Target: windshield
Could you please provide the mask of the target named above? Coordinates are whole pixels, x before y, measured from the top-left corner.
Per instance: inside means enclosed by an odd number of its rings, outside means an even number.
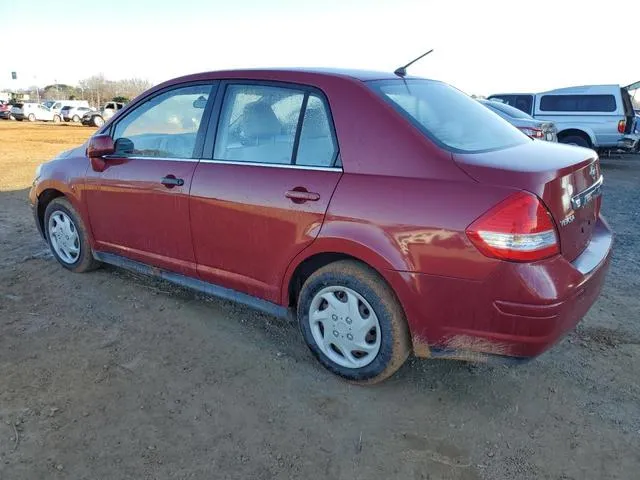
[[[530,140],[523,133],[470,97],[458,90],[444,83],[428,80],[398,80],[368,82],[371,86],[431,139],[445,148],[457,151],[469,153],[502,149],[525,143]]]
[[[482,101],[483,104],[488,107],[501,112],[509,116],[510,117],[522,119],[534,119],[530,115],[516,108],[504,103],[492,101]]]

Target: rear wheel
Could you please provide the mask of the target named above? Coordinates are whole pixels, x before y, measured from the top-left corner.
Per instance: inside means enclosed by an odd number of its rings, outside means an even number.
[[[44,229],[51,251],[58,262],[64,267],[74,272],[79,273],[90,271],[100,266],[100,262],[94,259],[91,250],[86,229],[79,215],[67,199],[58,196],[47,205],[44,218]]]
[[[30,114],[28,115],[28,119],[30,122],[34,122],[36,119],[36,118],[34,114]]]
[[[78,123],[80,121],[80,117],[78,115],[74,115],[72,118],[72,121],[76,123]]]
[[[100,116],[97,115],[93,117],[92,121],[94,126],[99,128],[100,127],[104,125],[104,119]]]
[[[559,139],[560,143],[568,144],[582,147],[587,148],[591,147],[590,143],[585,137],[578,135],[569,135]]]
[[[54,115],[53,120],[54,123],[59,123],[61,120],[60,116],[58,115]]]
[[[363,384],[377,383],[389,377],[401,367],[410,352],[410,338],[404,313],[392,290],[377,273],[360,262],[345,260],[330,264],[318,270],[309,277],[302,288],[298,301],[298,319],[303,336],[310,350],[323,366],[332,372],[352,382]]]

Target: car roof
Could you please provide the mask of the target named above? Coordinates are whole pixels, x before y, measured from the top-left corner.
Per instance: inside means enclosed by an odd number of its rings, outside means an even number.
[[[513,95],[535,95],[534,93],[524,92],[510,92],[504,93],[498,93],[490,94],[488,98],[490,100],[492,99],[490,98],[496,96]]]
[[[604,85],[587,85],[568,87],[550,90],[549,91],[541,92],[540,95],[547,94],[589,94],[610,93],[613,91],[620,91],[621,88],[620,85],[612,84],[606,84]]]
[[[182,81],[193,81],[211,79],[234,79],[267,80],[279,81],[296,83],[308,80],[310,76],[317,79],[324,78],[346,78],[354,80],[365,81],[391,79],[400,79],[392,72],[386,72],[367,70],[332,68],[315,68],[303,67],[301,68],[271,68],[249,69],[227,70],[203,72],[172,79],[164,83],[174,83]],[[406,76],[407,79],[420,77]]]

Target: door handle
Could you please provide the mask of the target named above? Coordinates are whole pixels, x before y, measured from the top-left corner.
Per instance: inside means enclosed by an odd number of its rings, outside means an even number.
[[[176,186],[183,186],[184,184],[184,180],[180,178],[176,178],[175,176],[171,175],[167,175],[161,179],[161,183],[167,187],[168,188],[172,188]]]
[[[293,189],[285,192],[285,197],[291,199],[295,203],[303,203],[307,201],[316,201],[320,199],[320,194],[313,192],[309,192],[305,189],[299,188],[301,189]]]

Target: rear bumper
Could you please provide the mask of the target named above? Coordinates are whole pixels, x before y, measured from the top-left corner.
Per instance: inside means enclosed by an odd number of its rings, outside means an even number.
[[[640,135],[634,134],[629,134],[620,139],[617,145],[619,149],[625,150],[633,152],[637,151],[640,146]]]
[[[433,356],[486,362],[495,356],[528,358],[537,356],[552,346],[581,320],[596,300],[602,288],[610,260],[613,238],[612,233],[603,219],[599,219],[591,242],[582,254],[571,263],[559,256],[535,263],[519,263],[501,262],[493,273],[482,282],[418,274],[401,274],[404,284],[399,295],[405,309],[412,334],[415,354],[422,357]]]

